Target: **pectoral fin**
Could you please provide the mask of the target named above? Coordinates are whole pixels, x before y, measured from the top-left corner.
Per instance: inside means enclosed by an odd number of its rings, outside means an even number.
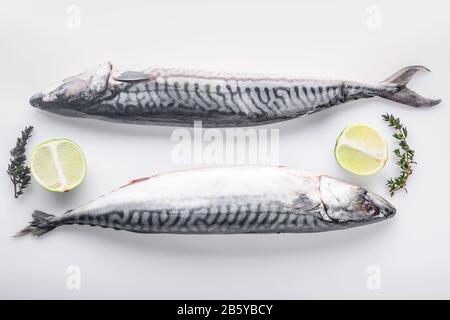
[[[292,202],[292,208],[295,210],[303,212],[312,212],[319,208],[321,204],[320,202],[317,202],[313,200],[306,194],[299,194],[297,198]]]
[[[155,74],[148,73],[141,71],[125,71],[118,75],[113,77],[115,81],[128,82],[134,82],[152,80],[156,78]]]

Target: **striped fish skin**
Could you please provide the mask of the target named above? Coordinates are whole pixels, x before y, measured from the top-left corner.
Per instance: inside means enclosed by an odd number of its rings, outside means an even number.
[[[59,218],[38,211],[33,214],[34,220],[30,226],[21,231],[18,235],[28,234],[41,235],[59,226],[75,224],[105,227],[140,233],[211,234],[262,233],[286,233],[321,232],[358,226],[384,220],[395,214],[395,208],[381,197],[362,188],[327,176],[316,175],[297,169],[283,167],[241,166],[180,171],[158,175],[132,182],[76,209],[69,211]]]
[[[118,71],[108,62],[95,69],[67,79],[57,86],[37,94],[30,99],[31,105],[44,110],[62,115],[98,119],[116,122],[159,125],[192,126],[194,120],[202,120],[203,127],[226,127],[259,125],[287,120],[320,111],[349,101],[377,96],[418,107],[435,105],[441,101],[425,99],[404,86],[417,71],[425,69],[419,66],[407,67],[377,86],[341,80],[311,80],[250,75],[203,72],[188,70],[156,68],[151,68],[141,71]]]

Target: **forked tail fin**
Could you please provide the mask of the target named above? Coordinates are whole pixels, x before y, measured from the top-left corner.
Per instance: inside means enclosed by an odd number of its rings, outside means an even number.
[[[20,237],[29,234],[36,236],[40,236],[52,230],[58,226],[58,221],[53,214],[51,215],[37,210],[33,212],[32,217],[33,219],[28,226],[14,235],[14,237]]]
[[[420,95],[406,87],[407,84],[418,71],[431,71],[423,66],[409,66],[400,70],[380,83],[378,86],[380,90],[378,95],[386,99],[414,107],[430,107],[438,104],[442,101],[439,99],[429,99]]]

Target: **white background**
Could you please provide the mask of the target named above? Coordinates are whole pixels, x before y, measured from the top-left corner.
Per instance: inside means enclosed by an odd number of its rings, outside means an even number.
[[[228,1],[22,1],[2,1],[0,25],[0,58],[1,118],[0,152],[4,173],[8,161],[8,153],[21,129],[30,123],[37,129],[28,149],[47,139],[61,137],[74,139],[83,148],[88,164],[88,175],[81,188],[66,194],[51,194],[34,183],[20,199],[13,199],[12,186],[5,172],[0,182],[1,203],[0,222],[0,298],[184,298],[294,298],[450,298],[450,214],[448,206],[449,192],[449,124],[450,24],[448,3],[444,1]],[[332,152],[336,136],[347,124],[363,122],[379,130],[387,139],[392,150],[395,144],[380,116],[387,111],[401,117],[410,132],[410,144],[416,149],[418,166],[409,182],[409,194],[399,193],[392,200],[398,212],[395,218],[386,222],[349,230],[319,234],[205,236],[143,235],[89,227],[62,227],[42,238],[11,239],[13,234],[26,225],[33,210],[38,209],[58,215],[125,183],[130,179],[195,166],[174,164],[171,159],[172,142],[170,136],[174,128],[136,126],[60,117],[31,108],[27,100],[32,94],[63,78],[108,60],[118,64],[171,66],[224,71],[242,71],[323,78],[340,78],[377,83],[405,65],[424,64],[433,72],[418,75],[410,86],[427,97],[442,98],[443,102],[433,109],[419,110],[376,98],[352,103],[310,116],[264,127],[280,129],[280,164],[329,174],[364,186],[386,197],[385,180],[398,172],[393,160],[376,176],[359,178],[346,173],[336,164]],[[68,290],[66,269],[71,265],[79,266],[81,273],[81,290]],[[67,29],[67,7],[75,3],[81,10],[80,30]],[[370,290],[367,286],[367,267],[376,265],[381,272],[381,290]],[[380,10],[380,29],[370,28],[371,4]]]

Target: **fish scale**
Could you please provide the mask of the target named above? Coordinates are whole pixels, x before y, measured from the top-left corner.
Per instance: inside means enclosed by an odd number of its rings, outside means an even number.
[[[89,202],[58,217],[37,211],[33,215],[35,220],[18,235],[30,233],[40,235],[60,226],[77,224],[103,227],[140,233],[212,234],[262,233],[307,232],[318,232],[343,229],[383,220],[393,215],[396,211],[386,200],[362,188],[326,176],[310,173],[294,168],[262,166],[236,166],[199,169],[173,172],[136,180],[97,199]]]
[[[417,71],[428,69],[421,66],[412,66],[404,68],[377,85],[373,85],[343,80],[314,80],[258,75],[215,73],[200,71],[160,68],[149,68],[142,71],[120,71],[109,63],[105,63],[97,68],[64,80],[59,86],[34,95],[29,101],[33,106],[51,112],[63,115],[127,123],[163,125],[192,126],[195,120],[201,120],[204,127],[227,127],[259,125],[287,120],[324,110],[350,101],[377,96],[415,107],[428,107],[438,104],[440,100],[426,99],[405,86]]]

